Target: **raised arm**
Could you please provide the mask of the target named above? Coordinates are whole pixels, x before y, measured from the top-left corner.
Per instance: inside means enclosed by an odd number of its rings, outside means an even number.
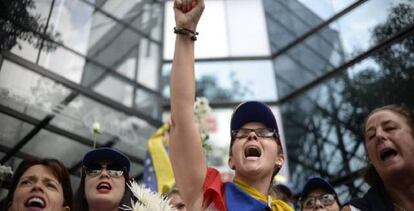
[[[207,167],[205,161],[199,132],[193,116],[195,93],[194,58],[194,41],[188,35],[177,34],[176,38],[170,85],[171,93],[171,116],[172,122],[170,148],[170,156],[177,185],[184,201],[189,210],[201,210],[203,195],[203,185],[206,174]],[[204,0],[175,0],[174,5],[175,20],[177,29],[188,29],[195,32],[197,24],[204,9]]]

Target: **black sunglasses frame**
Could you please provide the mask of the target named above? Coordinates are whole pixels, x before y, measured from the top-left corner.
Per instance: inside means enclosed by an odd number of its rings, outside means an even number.
[[[126,167],[109,164],[106,168],[105,168],[108,173],[109,176],[114,178],[118,178],[124,176],[127,180],[127,175],[125,174],[128,174]],[[96,177],[101,175],[103,170],[104,169],[102,165],[98,164],[93,164],[91,165],[95,167],[82,166],[82,176],[86,176],[88,175],[92,177]],[[95,175],[91,175],[87,172],[89,172],[93,170],[99,170],[99,174]],[[111,171],[122,171],[122,174],[118,176],[114,175],[112,175]],[[112,169],[111,170],[111,166],[116,166],[120,168]],[[93,168],[99,166],[101,167],[99,169],[95,168],[97,169]],[[109,165],[109,169],[108,167]]]

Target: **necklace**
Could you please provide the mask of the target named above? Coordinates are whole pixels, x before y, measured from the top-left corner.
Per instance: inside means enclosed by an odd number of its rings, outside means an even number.
[[[393,204],[396,209],[396,210],[403,211],[407,211],[407,210],[400,206],[395,203],[393,203]]]

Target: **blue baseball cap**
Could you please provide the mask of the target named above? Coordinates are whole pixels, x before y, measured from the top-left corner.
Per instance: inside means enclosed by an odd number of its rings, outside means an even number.
[[[322,189],[331,194],[337,195],[337,194],[332,186],[325,180],[319,177],[313,177],[308,180],[304,186],[300,196],[301,199],[303,199],[313,190],[318,189]]]
[[[293,191],[286,185],[282,184],[278,184],[274,186],[273,185],[273,190],[276,190],[274,191],[278,190],[286,195],[288,198],[292,198],[294,194],[293,195]]]
[[[275,129],[278,134],[279,132],[276,120],[274,115],[270,108],[265,104],[261,102],[255,101],[247,101],[249,102],[242,103],[236,108],[232,115],[231,120],[231,131],[239,129],[245,124],[249,122],[259,122],[264,124],[267,128]]]
[[[86,166],[87,167],[95,164],[101,161],[110,161],[114,163],[122,166],[126,168],[129,173],[130,169],[130,161],[128,157],[123,153],[115,149],[108,147],[102,147],[90,151],[85,155],[82,161],[82,165]]]

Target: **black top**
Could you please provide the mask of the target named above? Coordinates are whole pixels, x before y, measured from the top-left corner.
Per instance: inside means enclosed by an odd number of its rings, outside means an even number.
[[[394,207],[392,202],[385,190],[384,185],[381,183],[370,188],[366,194],[361,198],[352,199],[348,204],[353,206],[361,210],[362,211],[394,211]]]

